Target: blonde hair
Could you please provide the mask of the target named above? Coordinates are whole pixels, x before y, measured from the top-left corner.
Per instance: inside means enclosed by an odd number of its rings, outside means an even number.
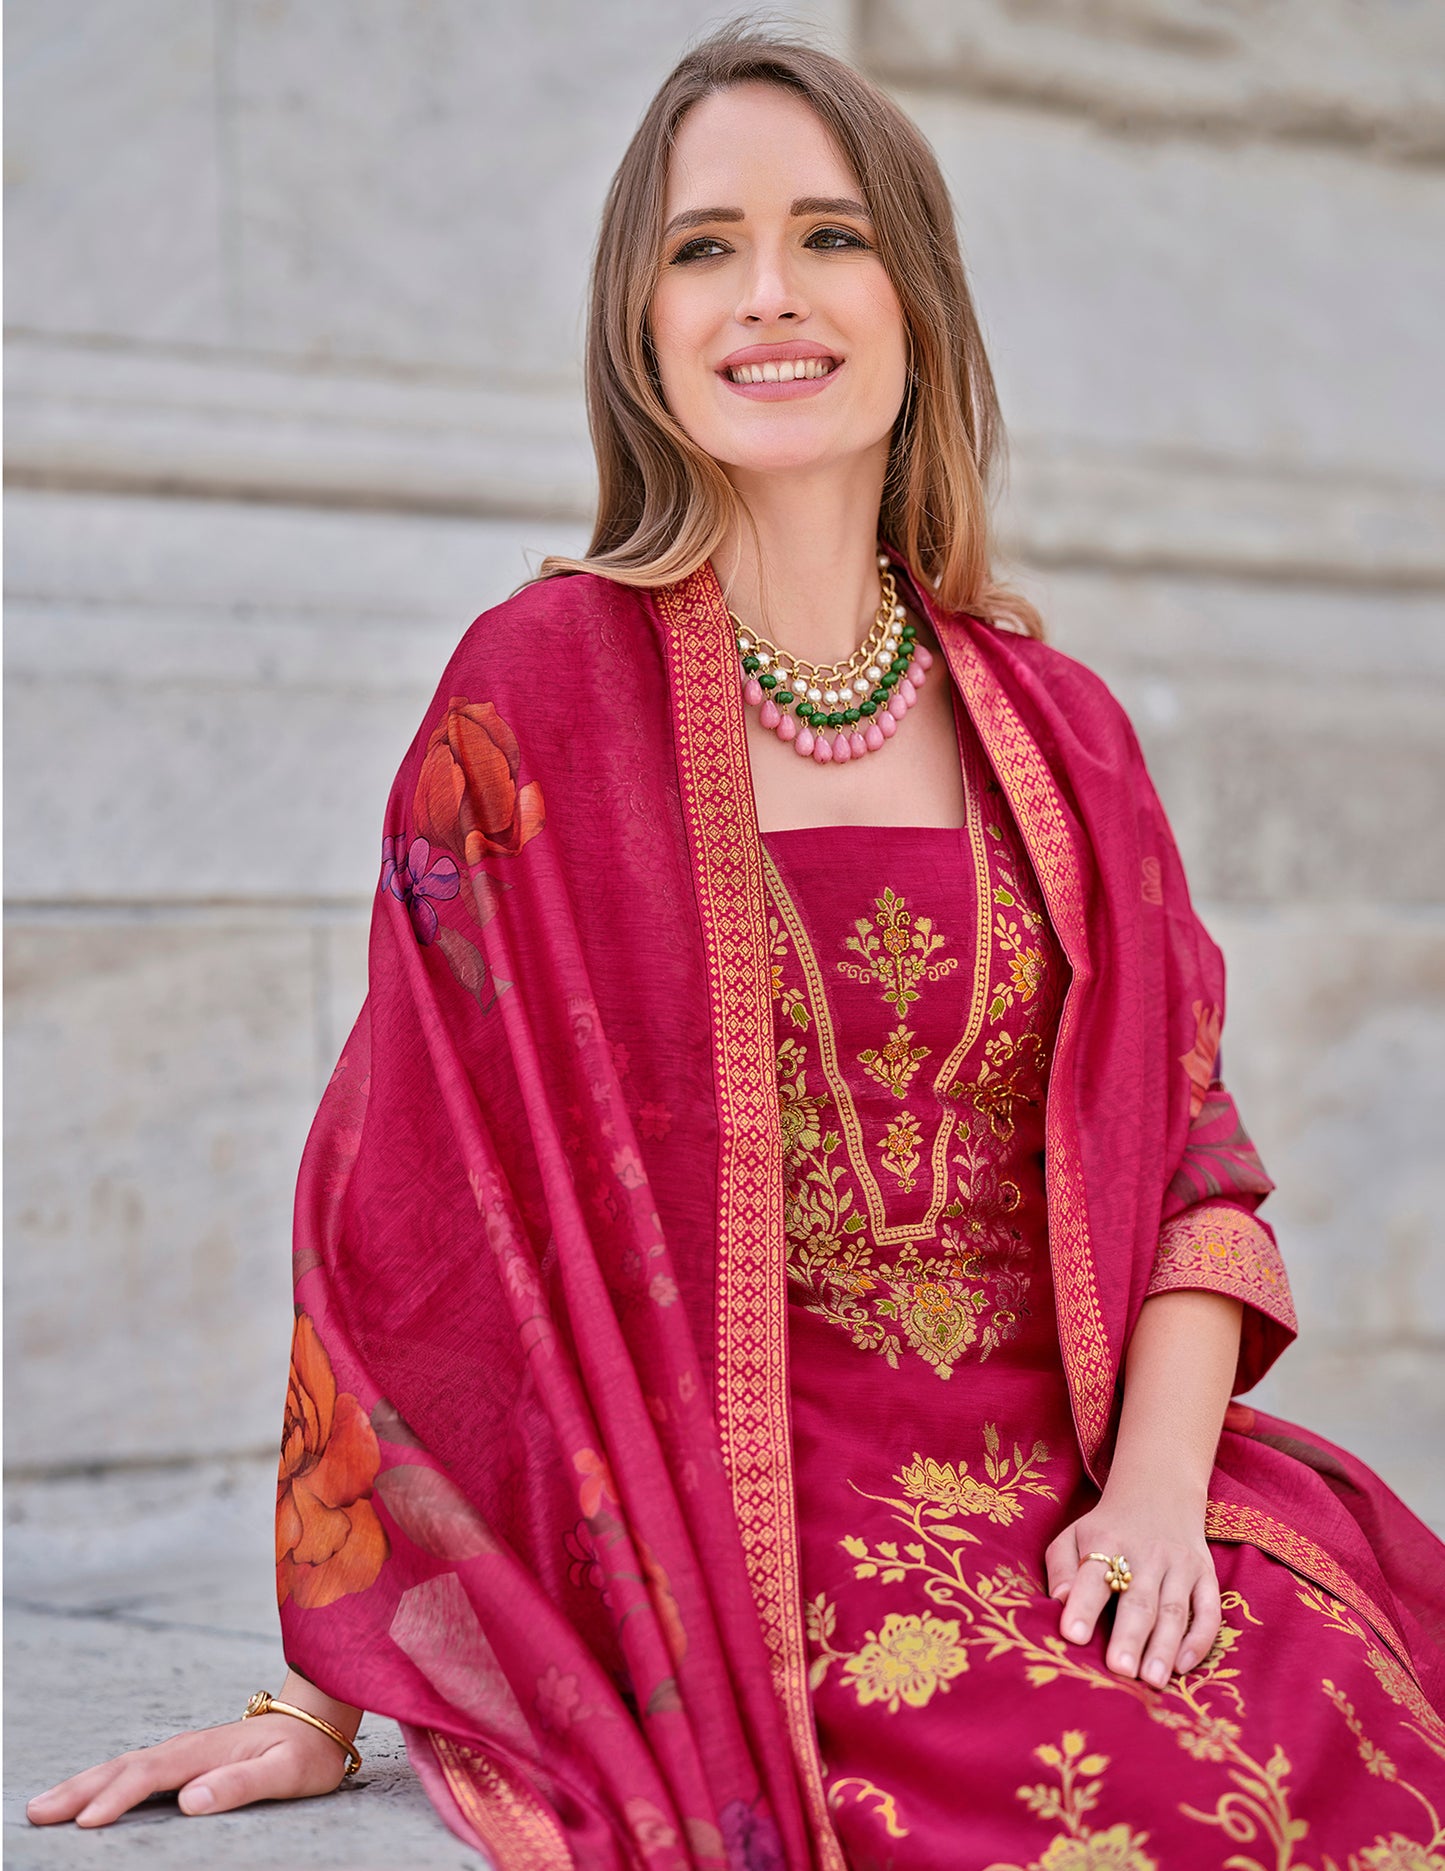
[[[593,536],[583,559],[549,556],[539,576],[587,570],[631,586],[654,587],[686,578],[718,549],[739,515],[740,501],[720,466],[689,437],[666,408],[649,330],[649,304],[659,268],[668,160],[678,125],[695,103],[716,92],[752,81],[775,84],[804,98],[834,138],[858,180],[876,231],[878,250],[901,304],[909,341],[909,385],[895,425],[880,512],[880,531],[930,584],[944,610],[982,615],[1036,637],[1044,633],[1035,607],[994,580],[989,476],[1004,442],[996,391],[959,251],[950,199],[932,150],[915,125],[884,93],[841,60],[806,44],[744,24],[722,28],[685,54],[653,99],[614,176],[604,210],[592,274],[586,362],[587,406],[600,487]]]

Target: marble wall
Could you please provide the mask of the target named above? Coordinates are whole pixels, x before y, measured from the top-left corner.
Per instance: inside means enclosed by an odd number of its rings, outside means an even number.
[[[8,1385],[7,1460],[35,1474],[272,1446],[285,1382],[290,1188],[308,1117],[363,990],[365,920],[386,786],[453,641],[545,552],[582,541],[591,491],[579,372],[581,292],[609,172],[655,82],[716,9],[678,0],[504,6],[481,0],[13,0],[7,10]],[[1064,647],[1097,666],[1133,711],[1233,983],[1227,1071],[1280,1188],[1270,1205],[1295,1281],[1305,1332],[1257,1399],[1349,1443],[1444,1526],[1445,1366],[1445,845],[1437,832],[1445,725],[1445,387],[1438,328],[1445,287],[1445,25],[1426,0],[1365,13],[1347,0],[833,0],[807,17],[898,95],[933,140],[952,185],[1014,445],[1001,521],[1012,568]]]

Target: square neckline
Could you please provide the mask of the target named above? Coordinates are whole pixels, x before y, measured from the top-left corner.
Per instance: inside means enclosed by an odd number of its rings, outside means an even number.
[[[847,832],[856,836],[861,833],[957,838],[967,833],[968,823],[966,818],[962,824],[955,826],[940,826],[905,824],[882,824],[871,822],[832,822],[817,825],[775,828],[768,830],[758,827],[759,837],[765,841],[777,838],[793,838]],[[966,712],[960,693],[949,672],[946,677],[949,684],[953,713],[955,744],[961,770],[965,765],[965,758],[963,717]],[[946,667],[943,657],[939,656],[936,661]]]

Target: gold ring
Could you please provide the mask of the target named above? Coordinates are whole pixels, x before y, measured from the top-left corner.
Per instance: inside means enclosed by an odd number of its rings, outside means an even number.
[[[1097,1560],[1106,1566],[1106,1583],[1110,1591],[1116,1594],[1120,1594],[1128,1590],[1132,1580],[1132,1573],[1127,1561],[1122,1554],[1110,1555],[1092,1551],[1083,1556],[1084,1560]]]
[[[292,1716],[315,1727],[335,1741],[347,1752],[348,1760],[343,1778],[353,1776],[362,1767],[362,1757],[354,1743],[332,1724],[292,1704],[278,1700],[262,1689],[251,1696],[242,1715],[242,1720],[266,1713],[277,1712]]]

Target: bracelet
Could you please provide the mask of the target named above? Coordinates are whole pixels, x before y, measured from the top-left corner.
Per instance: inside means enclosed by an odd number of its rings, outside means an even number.
[[[362,1767],[362,1757],[355,1744],[338,1729],[323,1719],[292,1704],[276,1699],[264,1690],[258,1690],[251,1697],[242,1715],[242,1720],[259,1715],[274,1712],[290,1715],[315,1727],[338,1743],[347,1753],[348,1761],[343,1778],[353,1776]]]

